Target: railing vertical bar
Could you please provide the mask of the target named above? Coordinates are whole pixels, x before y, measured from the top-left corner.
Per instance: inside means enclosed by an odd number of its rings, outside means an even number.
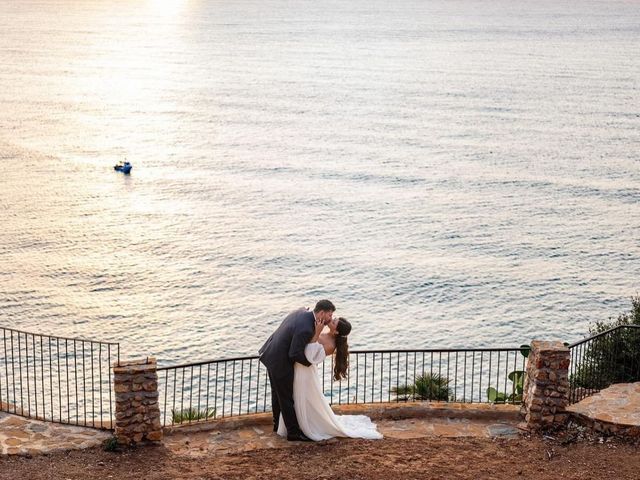
[[[487,383],[488,387],[486,388],[490,388],[491,387],[492,361],[492,352],[489,352],[489,353],[488,378]],[[489,399],[487,394],[487,400],[489,403]]]
[[[440,351],[439,354],[439,358],[438,373],[439,381],[443,380],[442,379],[441,371],[442,369],[442,351]],[[447,396],[447,400],[448,402],[448,398]]]
[[[482,404],[482,383],[483,363],[483,356],[484,352],[480,351],[480,368],[479,377],[478,398],[478,402]]]
[[[71,423],[70,412],[71,412],[70,407],[70,395],[69,366],[68,342],[68,339],[65,339],[65,351],[66,373],[66,385],[67,407],[67,423]]]
[[[104,396],[102,394],[102,343],[98,341],[98,383],[100,386],[100,428],[104,427],[104,404],[103,400]],[[111,368],[111,365],[108,367]]]
[[[74,369],[74,375],[75,397],[75,415],[76,425],[79,425],[79,412],[78,389],[78,376],[77,353],[76,338],[73,341],[73,347]]]
[[[267,392],[267,388],[268,372],[266,368],[265,369],[265,373],[264,388],[263,407],[263,412],[266,412],[266,408]]]
[[[21,410],[24,416],[24,400],[23,387],[22,366],[21,343],[21,337],[19,332],[18,334],[18,358],[19,362],[20,380],[20,390]],[[28,367],[27,369],[27,376],[28,374]],[[30,416],[30,411],[28,415]]]
[[[188,422],[189,424],[193,422],[193,420],[197,419],[197,415],[194,415],[193,406],[193,375],[194,367],[192,366],[190,367],[189,388],[189,395]],[[183,390],[184,388],[184,381],[183,383]],[[183,370],[186,372],[186,369]],[[184,408],[183,411],[184,414]]]
[[[256,381],[256,391],[255,408],[256,412],[254,413],[258,413],[258,405],[259,393],[260,373],[260,367],[261,363],[258,358],[257,364]],[[265,397],[266,395],[266,390],[265,392]]]
[[[576,377],[574,381],[581,382],[581,362],[579,350],[581,346],[574,346],[573,350],[575,358],[574,364],[575,372]],[[574,393],[574,400],[575,402],[579,401],[578,394],[579,396],[579,391],[576,389]]]
[[[207,371],[206,392],[206,402],[205,411],[207,412],[207,416],[209,413],[209,399],[210,379],[210,369],[211,365],[209,362],[207,365]],[[213,417],[215,418],[215,409],[212,416]]]
[[[43,416],[42,414],[43,420],[46,416],[45,389],[44,363],[43,341],[43,337],[39,336],[40,341],[40,345],[41,375],[42,400],[42,408]]]
[[[6,330],[3,329],[3,338],[4,350],[5,372],[5,380],[6,386],[5,384],[7,395],[7,411],[10,411],[9,405],[11,404],[10,400],[9,379],[8,357],[7,350],[6,334]],[[15,389],[15,381],[12,381],[14,387]],[[14,403],[15,406],[15,402]]]
[[[507,387],[508,374],[509,362],[509,352],[505,352],[505,366],[504,387],[504,391],[506,397],[508,392]],[[505,397],[505,403],[507,403],[507,399]]]
[[[216,417],[218,416],[217,409],[217,400],[218,394],[217,396],[218,385],[219,365],[218,361],[216,363],[215,384],[214,389],[215,393],[214,398],[214,410],[216,413]]]
[[[430,352],[430,378],[433,378],[433,361],[434,355],[433,357],[433,352]]]
[[[38,335],[40,338],[40,385],[42,388],[42,419],[45,420],[47,415],[47,409],[44,397],[45,392],[44,379],[44,353],[43,340],[42,335]],[[39,415],[36,411],[36,417]],[[35,357],[34,359],[33,359],[35,364]],[[37,388],[37,381],[36,386]]]
[[[516,388],[516,381],[512,382],[512,404],[515,404]],[[519,352],[514,350],[513,355],[514,353],[514,358],[513,371],[516,371],[517,367],[517,356]],[[515,375],[514,378],[515,380]]]
[[[467,373],[466,369],[467,359],[467,353],[465,350],[464,355],[463,376],[463,403],[466,402],[466,383]]]
[[[372,387],[372,393],[371,402],[374,403],[375,389],[375,357],[376,355],[374,351],[372,354],[372,366],[371,371],[372,369],[372,379],[371,383]],[[366,398],[365,401],[366,403]]]
[[[222,405],[222,415],[224,418],[225,414],[226,395],[226,391],[227,371],[227,363],[229,363],[225,361],[224,364],[223,388]]]
[[[347,377],[347,404],[350,404],[350,396],[351,392],[350,387],[350,381],[351,375],[349,371],[349,375]],[[351,367],[351,354],[349,354],[349,361]],[[357,377],[356,380],[357,382]]]
[[[410,383],[408,377],[408,352],[405,352],[405,375],[404,379],[407,385],[411,384]],[[413,390],[414,392],[415,395],[415,390]]]
[[[342,403],[342,399],[341,395],[342,391],[342,377],[338,382],[338,404],[341,405]],[[348,371],[347,374],[348,376]]]
[[[594,388],[593,377],[593,361],[591,353],[592,350],[593,340],[592,340],[584,344],[586,353],[585,354],[587,358],[588,374],[588,381],[590,386],[589,389],[589,395],[595,393],[596,389]]]
[[[471,380],[471,392],[470,396],[471,400],[471,403],[473,403],[474,385],[475,369],[475,359],[476,353],[472,351],[472,359]]]
[[[176,393],[177,387],[177,373],[178,367],[173,370],[174,375],[173,382],[172,408],[172,424],[175,423],[175,418],[179,418],[176,415],[176,403],[177,397]]]
[[[202,384],[202,365],[199,365],[198,384],[198,404],[197,408],[198,412],[201,412],[201,406]],[[208,411],[205,410],[204,415],[205,422],[208,418]]]
[[[614,373],[609,371],[605,372],[605,370],[610,370],[610,365],[606,360],[605,353],[607,349],[603,350],[602,345],[603,341],[607,340],[608,335],[598,338],[598,384],[600,388],[604,387],[607,379],[607,374]],[[623,376],[625,369],[623,364]],[[625,358],[625,356],[622,357]],[[624,379],[621,380],[624,381]]]
[[[526,374],[526,357],[522,356],[521,355],[522,369],[523,373],[524,371],[522,378],[522,386],[523,390],[521,395],[521,399],[520,402],[522,402],[524,398],[524,385]]]
[[[32,334],[32,340],[33,362],[33,371],[34,391],[35,413],[35,418],[38,418],[38,399],[37,376],[37,370],[36,349],[35,336],[36,335]]]
[[[249,414],[250,408],[251,389],[252,373],[252,362],[250,358],[249,363],[248,386],[247,391],[247,402],[246,413]]]
[[[448,350],[447,355],[447,376],[446,374],[447,380],[447,386],[451,385],[450,384],[450,353]],[[451,399],[451,397],[449,394],[448,396],[448,401],[452,400]]]
[[[4,352],[5,374],[5,386],[7,394],[6,398],[7,412],[9,409],[9,405],[11,404],[10,400],[9,385],[9,380],[8,357],[7,352],[6,335],[6,331],[7,330],[3,329],[3,340]]]
[[[95,387],[94,378],[95,374],[94,365],[94,352],[93,341],[91,341],[90,344],[91,368],[91,410],[92,424],[95,428]]]
[[[86,390],[86,385],[85,352],[85,342],[83,339],[82,344],[82,368],[83,390],[83,401],[84,421],[84,425],[87,426],[87,413]]]
[[[384,367],[384,354],[385,353],[381,352],[381,364],[380,385],[380,403],[384,402],[383,401],[383,394],[384,390],[383,387]]]
[[[497,353],[497,363],[496,382],[496,388],[495,386],[496,393],[499,389],[499,385],[500,371],[500,356],[501,352],[499,350]]]
[[[12,367],[12,373],[13,393],[13,397],[14,413],[17,413],[17,409],[18,403],[16,395],[16,391],[15,362],[14,347],[13,332],[11,332],[10,340],[11,348],[11,354],[12,359],[11,363]],[[18,355],[18,360],[20,363],[20,359]]]
[[[109,367],[109,376],[110,374],[109,384],[110,396],[113,389],[113,378],[111,377],[112,371],[111,367],[110,369]],[[116,345],[117,364],[120,364],[120,346],[121,345],[117,344]],[[111,395],[110,397],[110,415],[112,419],[112,423],[113,421],[113,417],[114,415],[112,410],[113,408],[113,404],[111,400]],[[109,356],[109,364],[111,363],[111,359]]]
[[[60,343],[58,338],[56,338],[57,362],[58,389],[58,395],[59,415],[59,419],[62,424],[62,386],[61,377],[60,354]]]
[[[398,352],[397,351],[396,358],[396,392],[398,392],[399,386],[399,357],[400,353]],[[399,394],[396,394],[396,402],[399,402],[400,396]]]
[[[231,387],[231,409],[230,416],[233,416],[234,397],[235,379],[235,375],[236,361],[234,360],[232,364],[232,368]]]
[[[417,367],[417,352],[414,352],[413,359],[413,380],[412,380],[414,387],[416,386],[416,382],[417,378],[416,379]],[[417,390],[415,392],[417,395]]]
[[[357,401],[358,397],[359,381],[358,369],[359,365],[359,354],[356,354],[356,383],[355,387],[356,387],[355,399],[355,403],[359,403]]]
[[[571,379],[570,384],[569,397],[570,403],[575,403],[575,379],[576,381],[575,374],[575,349],[570,347],[570,373],[569,378]]]
[[[54,388],[53,388],[52,361],[52,353],[51,342],[52,338],[48,337],[49,360],[49,377],[50,383],[49,381],[50,387],[50,404],[51,418],[54,422],[54,411],[53,392]]]
[[[162,410],[164,415],[162,423],[167,426],[167,396],[170,394],[168,393],[169,387],[169,371],[168,369],[164,371],[164,406]]]
[[[363,390],[363,399],[366,404],[367,377],[367,354],[365,351],[364,356],[364,371],[363,375],[364,379]]]
[[[458,400],[457,399],[457,389],[458,369],[458,353],[456,350],[455,359],[455,365],[454,384],[454,401]],[[463,400],[464,402],[464,397]]]
[[[109,416],[110,428],[113,429],[113,401],[112,397],[113,385],[113,379],[112,375],[113,371],[111,363],[111,344],[107,344],[107,355],[108,379],[109,401]],[[118,358],[116,364],[119,365],[119,353]]]
[[[238,412],[239,416],[242,412],[241,409],[242,404],[243,384],[243,377],[244,363],[244,359],[239,362],[241,363],[240,380],[240,386],[239,399]]]

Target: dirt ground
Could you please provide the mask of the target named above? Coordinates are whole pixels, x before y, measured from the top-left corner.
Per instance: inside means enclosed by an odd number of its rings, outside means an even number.
[[[150,479],[285,479],[380,480],[403,479],[525,479],[548,480],[561,478],[572,479],[640,479],[640,447],[637,442],[594,438],[587,440],[568,438],[534,436],[514,439],[454,438],[431,437],[405,440],[387,439],[381,441],[343,440],[312,444],[300,444],[299,448],[257,450],[247,453],[197,458],[175,455],[160,446],[149,446],[110,452],[101,448],[32,457],[0,457],[0,480],[79,479]]]

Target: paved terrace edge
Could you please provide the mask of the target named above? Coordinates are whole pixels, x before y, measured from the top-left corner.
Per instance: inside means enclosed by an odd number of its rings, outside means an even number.
[[[373,421],[385,419],[399,420],[403,419],[436,417],[441,418],[462,418],[480,420],[490,420],[521,421],[520,405],[503,404],[430,402],[393,402],[389,403],[331,405],[334,412],[339,415],[368,415]],[[163,428],[165,434],[197,432],[213,430],[230,430],[255,425],[270,425],[272,421],[272,412],[261,413],[222,418],[182,425],[168,425]]]

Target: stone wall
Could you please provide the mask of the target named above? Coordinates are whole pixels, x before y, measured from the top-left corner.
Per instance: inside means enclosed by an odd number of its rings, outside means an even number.
[[[157,366],[155,358],[149,358],[139,361],[120,362],[114,365],[114,386],[116,405],[115,435],[119,443],[127,445],[148,441],[160,441],[163,437],[158,400]]]
[[[570,359],[569,349],[559,341],[533,341],[528,359],[524,386],[522,410],[527,427],[532,430],[538,430],[564,424],[568,417],[566,409],[569,402],[568,397],[569,391],[568,370]]]

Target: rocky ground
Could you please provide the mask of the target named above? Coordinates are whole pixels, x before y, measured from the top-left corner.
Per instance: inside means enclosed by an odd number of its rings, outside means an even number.
[[[543,480],[616,478],[622,480],[640,478],[640,445],[635,442],[592,436],[577,427],[560,434],[540,436],[524,436],[516,439],[456,438],[429,437],[413,439],[386,439],[382,441],[341,440],[312,444],[300,444],[298,448],[271,449],[196,458],[173,453],[163,447],[148,446],[111,452],[101,448],[30,457],[8,456],[0,457],[0,480],[31,479],[176,479],[343,479],[347,480],[368,479],[508,479],[517,478]]]

